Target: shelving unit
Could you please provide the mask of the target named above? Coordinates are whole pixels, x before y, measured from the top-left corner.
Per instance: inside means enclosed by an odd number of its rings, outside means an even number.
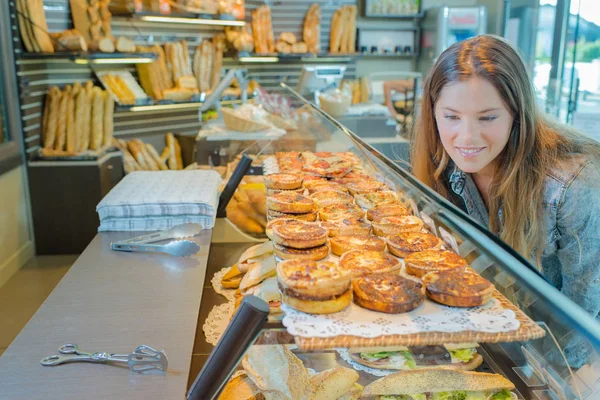
[[[37,62],[42,61],[49,63],[73,63],[85,65],[90,64],[140,64],[153,62],[157,57],[155,53],[107,53],[67,52],[45,53],[34,53],[22,52],[17,57],[17,62],[23,63],[29,60]]]
[[[174,24],[202,25],[207,26],[228,26],[241,27],[245,26],[246,22],[241,20],[236,20],[233,16],[227,15],[200,14],[188,13],[177,13],[163,14],[156,12],[130,12],[128,13],[121,13],[113,14],[113,17],[129,18],[148,22],[152,22]]]

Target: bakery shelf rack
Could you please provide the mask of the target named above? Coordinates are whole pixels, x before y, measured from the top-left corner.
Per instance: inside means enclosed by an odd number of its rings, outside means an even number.
[[[241,54],[228,56],[223,60],[230,61],[236,61],[243,64],[250,63],[303,63],[350,63],[361,56],[358,54],[332,54],[324,53],[316,55],[317,54],[285,54],[279,53],[261,54],[239,53]]]
[[[143,11],[141,12],[115,13],[112,17],[124,17],[147,22],[174,24],[201,25],[204,26],[228,26],[241,27],[245,26],[246,22],[241,20],[237,20],[229,15],[198,14],[190,13],[176,13],[164,14],[157,12],[151,12]]]
[[[195,102],[163,102],[156,104],[125,105],[118,105],[115,110],[119,112],[143,112],[160,111],[173,110],[196,109],[201,107],[204,103],[203,101],[199,101]],[[242,99],[231,99],[229,100],[223,100],[219,102],[223,106],[228,106],[242,104]]]
[[[29,60],[37,62],[42,61],[50,63],[72,63],[84,65],[138,64],[149,63],[153,62],[158,56],[154,53],[95,53],[73,52],[41,53],[30,53],[24,52],[19,55],[19,63],[23,64]]]

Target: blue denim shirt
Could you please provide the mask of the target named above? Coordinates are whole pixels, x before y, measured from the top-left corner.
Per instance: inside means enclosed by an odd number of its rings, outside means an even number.
[[[553,168],[546,173],[543,204],[545,213],[546,233],[546,241],[542,256],[542,272],[555,287],[587,311],[595,318],[599,319],[600,307],[600,183],[594,177],[592,162],[581,157],[577,157]],[[487,209],[471,176],[451,163],[448,170],[449,188],[464,201],[463,208],[473,218],[484,226],[489,227],[489,217]],[[502,220],[502,210],[500,210],[500,220]]]

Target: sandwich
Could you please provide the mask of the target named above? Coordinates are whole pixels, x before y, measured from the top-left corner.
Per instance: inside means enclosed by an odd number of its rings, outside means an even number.
[[[359,398],[362,392],[362,386],[357,383],[359,375],[355,370],[348,368],[338,366],[318,373],[314,375],[310,378],[310,382],[313,387],[311,395],[310,399],[319,400],[336,400],[340,399],[349,400],[354,400]]]
[[[242,254],[238,260],[238,267],[241,272],[246,273],[248,270],[250,265],[256,262],[258,262],[270,256],[272,256],[273,252],[273,247],[271,241],[267,241],[260,244],[255,245],[245,250]]]
[[[243,293],[236,294],[235,307],[236,311],[240,305],[245,295],[253,295],[258,297],[268,303],[270,307],[270,315],[277,315],[282,314],[281,305],[281,295],[277,285],[277,281],[275,277],[272,277],[265,280],[257,285],[250,288]]]
[[[221,285],[225,288],[230,289],[237,289],[239,286],[244,274],[239,270],[237,262],[230,269],[223,277],[221,281]]]
[[[264,396],[260,390],[247,375],[244,373],[229,381],[218,398],[220,400],[265,400]]]
[[[348,349],[351,358],[358,363],[370,367],[385,370],[402,370],[425,369],[448,368],[463,370],[474,370],[482,364],[483,358],[477,351],[478,344],[474,343],[465,343],[461,344],[448,344],[444,346],[450,355],[451,360],[441,360],[440,364],[426,365],[417,365],[415,358],[408,348],[400,346],[396,347],[388,347],[352,348]]]
[[[274,277],[276,273],[275,270],[276,265],[274,255],[272,255],[259,262],[253,263],[247,273],[245,274],[240,283],[239,286],[240,291],[244,292],[251,287],[257,285],[263,281],[271,277]]]
[[[371,396],[379,400],[508,400],[517,399],[516,395],[510,391],[515,388],[512,383],[501,375],[451,369],[420,369],[393,373],[370,384],[364,388],[362,396],[366,397]]]

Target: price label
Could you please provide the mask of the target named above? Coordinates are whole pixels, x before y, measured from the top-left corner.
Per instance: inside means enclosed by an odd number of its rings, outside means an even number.
[[[434,234],[436,236],[438,236],[434,222],[426,213],[422,212],[420,214],[421,219],[424,221],[425,225],[429,228],[430,232]]]
[[[442,238],[442,239],[446,245],[450,248],[457,254],[459,254],[459,250],[458,247],[457,242],[454,236],[441,227],[439,227],[439,231]]]

